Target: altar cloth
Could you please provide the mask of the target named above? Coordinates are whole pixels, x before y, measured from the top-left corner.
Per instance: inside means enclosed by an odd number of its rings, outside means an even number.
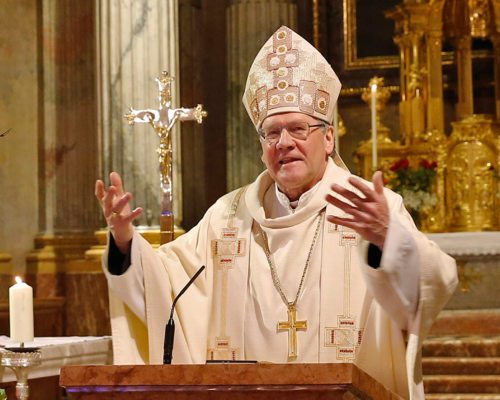
[[[111,337],[107,336],[101,337],[36,337],[33,342],[26,342],[24,347],[40,347],[42,362],[38,367],[33,367],[29,374],[29,379],[34,379],[60,375],[60,368],[67,365],[99,365],[112,364],[112,352]],[[6,367],[0,367],[0,382],[11,382],[16,381],[15,375],[11,369]],[[6,336],[0,336],[0,355],[3,354],[4,347],[17,346],[20,344],[11,342],[10,338]]]

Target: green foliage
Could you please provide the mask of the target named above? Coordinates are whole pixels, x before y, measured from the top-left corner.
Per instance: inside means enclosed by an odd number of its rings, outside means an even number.
[[[425,207],[430,207],[436,204],[437,200],[435,195],[432,191],[432,186],[435,180],[437,163],[424,160],[420,161],[419,166],[415,168],[410,166],[409,160],[405,158],[398,161],[391,165],[387,182],[387,186],[396,192],[402,195],[404,200],[405,205],[410,212],[420,212]]]

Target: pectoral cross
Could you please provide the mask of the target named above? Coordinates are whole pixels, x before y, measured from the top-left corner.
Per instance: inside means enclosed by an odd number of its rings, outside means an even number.
[[[278,322],[278,330],[288,330],[288,357],[289,361],[296,359],[298,355],[297,344],[297,329],[307,329],[307,320],[297,321],[297,309],[295,304],[289,303],[287,312],[288,314],[288,321],[285,322],[281,321]]]
[[[137,123],[149,123],[153,128],[160,139],[160,143],[157,152],[159,156],[159,161],[161,197],[160,234],[160,240],[161,244],[166,243],[173,240],[174,226],[172,187],[172,141],[170,133],[177,120],[184,121],[196,120],[200,124],[203,118],[207,116],[207,112],[203,110],[202,104],[198,104],[195,108],[174,108],[171,103],[172,99],[171,92],[171,86],[173,79],[167,71],[163,71],[161,77],[156,78],[159,92],[159,109],[134,110],[132,107],[125,116],[130,125]]]

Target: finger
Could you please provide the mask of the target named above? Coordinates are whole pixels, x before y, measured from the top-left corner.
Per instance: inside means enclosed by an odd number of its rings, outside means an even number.
[[[124,193],[122,180],[119,174],[118,173],[113,171],[113,172],[110,173],[110,179],[111,185],[116,187],[118,196],[122,196]]]
[[[127,193],[122,196],[113,204],[112,211],[114,213],[119,214],[128,206],[130,201],[132,197],[131,193]],[[124,210],[127,211],[129,210]]]
[[[116,196],[116,187],[112,186],[110,186],[103,199],[103,209],[104,215],[107,219],[108,218],[112,211],[113,203],[113,201]]]
[[[356,188],[361,191],[368,201],[374,201],[374,190],[372,189],[367,185],[359,179],[354,177],[349,177],[348,182]]]
[[[336,216],[331,215],[327,217],[327,220],[332,223],[335,224],[347,227],[352,229],[359,233],[364,227],[364,225],[351,219],[347,218],[336,217]]]
[[[376,171],[373,176],[372,181],[373,182],[375,191],[379,194],[383,194],[384,185],[383,180],[383,175],[382,171]]]
[[[95,187],[95,195],[98,201],[102,204],[104,195],[105,195],[104,184],[102,180],[96,180]]]
[[[336,197],[329,194],[326,195],[326,200],[331,204],[345,212],[349,209],[352,208],[353,208],[353,206],[341,200]]]
[[[123,221],[127,223],[129,223],[131,222],[141,215],[143,210],[141,207],[139,207],[135,209],[127,215],[122,218]]]
[[[340,185],[336,184],[332,184],[331,189],[345,198],[353,202],[354,204],[362,202],[365,198],[362,198],[356,193]]]
[[[352,216],[354,220],[361,222],[369,223],[374,218],[372,216],[361,209],[350,205],[330,195],[327,195],[327,199],[331,204],[340,209],[346,213]]]

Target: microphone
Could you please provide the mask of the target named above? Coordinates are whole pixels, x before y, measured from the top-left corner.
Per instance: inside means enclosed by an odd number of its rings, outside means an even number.
[[[164,345],[164,349],[163,364],[171,364],[175,329],[175,325],[173,317],[175,305],[180,297],[188,288],[195,280],[201,273],[205,268],[205,266],[202,266],[189,281],[174,299],[171,309],[170,316],[165,328]]]

